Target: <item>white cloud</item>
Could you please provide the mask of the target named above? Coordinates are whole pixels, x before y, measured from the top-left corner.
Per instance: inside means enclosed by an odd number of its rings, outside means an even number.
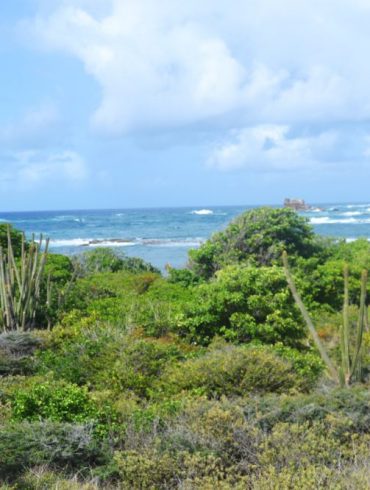
[[[17,190],[24,190],[44,187],[50,184],[57,184],[59,185],[80,183],[88,177],[88,170],[85,162],[81,156],[75,152],[69,151],[56,152],[47,154],[44,152],[29,150],[1,156],[2,160],[0,163],[0,187],[4,190],[14,189]]]
[[[370,116],[370,68],[364,63],[370,46],[369,22],[370,16],[369,2],[362,0],[342,0],[322,2],[315,0],[292,1],[251,0],[248,4],[241,0],[210,0],[181,2],[176,0],[112,0],[104,2],[105,8],[98,14],[99,1],[70,0],[57,2],[51,13],[39,16],[28,24],[28,28],[44,47],[67,51],[81,60],[87,72],[98,81],[102,89],[102,100],[93,117],[94,124],[105,130],[118,133],[145,127],[182,125],[221,116],[234,110],[241,123],[291,123],[296,121],[359,120]]]
[[[80,60],[86,70],[101,86],[101,100],[91,118],[92,124],[101,131],[119,135],[156,128],[198,127],[224,128],[226,136],[211,149],[208,165],[221,170],[248,168],[260,171],[299,169],[348,160],[351,151],[355,162],[367,161],[369,153],[364,126],[370,118],[370,65],[366,64],[370,45],[370,0],[278,0],[201,0],[83,0],[47,1],[38,16],[23,23],[22,30],[30,33],[43,49],[61,50]]]
[[[370,68],[364,63],[370,46],[370,10],[365,0],[332,0],[325,2],[314,0],[282,0],[274,2],[267,0],[252,0],[247,3],[241,0],[209,0],[180,2],[175,0],[113,0],[105,1],[105,14],[97,14],[98,1],[68,0],[48,14],[37,17],[27,26],[45,47],[64,50],[81,60],[87,72],[98,81],[102,89],[102,100],[93,117],[94,124],[104,130],[118,133],[145,127],[182,125],[222,116],[233,111],[240,124],[312,122],[332,120],[359,120],[370,117]]]
[[[319,165],[321,161],[326,159],[326,155],[331,153],[337,143],[338,137],[334,132],[326,132],[313,136],[290,136],[289,127],[281,125],[264,125],[233,131],[230,135],[229,139],[221,144],[215,146],[210,155],[208,161],[209,166],[225,171],[246,168],[251,170],[264,171],[298,170],[307,167],[313,168]]]

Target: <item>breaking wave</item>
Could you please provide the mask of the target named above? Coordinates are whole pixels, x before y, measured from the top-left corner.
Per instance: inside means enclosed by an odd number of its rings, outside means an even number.
[[[191,211],[191,214],[200,215],[211,215],[215,213],[212,210],[208,209],[201,209],[199,210],[195,210]]]
[[[370,204],[350,204],[346,206],[346,207],[350,209],[355,208],[369,208],[370,206]]]
[[[310,219],[310,223],[316,225],[337,224],[366,224],[370,223],[370,218],[358,219],[356,219],[352,217],[340,219],[335,219],[337,218],[332,219],[328,217],[314,217]]]
[[[50,241],[50,246],[57,248],[74,248],[85,247],[89,248],[100,247],[129,247],[136,246],[159,247],[186,247],[191,248],[200,246],[205,240],[201,238],[175,239],[163,239],[159,238],[147,239],[138,238],[134,239],[122,239],[118,238],[102,239],[75,238],[73,239],[56,239]]]
[[[356,216],[364,214],[362,211],[348,211],[350,212],[345,212],[341,213],[341,215],[346,216]]]

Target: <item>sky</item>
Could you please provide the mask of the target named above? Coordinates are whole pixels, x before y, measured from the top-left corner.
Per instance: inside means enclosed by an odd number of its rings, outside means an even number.
[[[4,211],[28,210],[265,204],[281,203],[285,197],[301,197],[312,203],[370,201],[370,0],[156,0],[13,0],[1,3],[0,20],[0,209]]]

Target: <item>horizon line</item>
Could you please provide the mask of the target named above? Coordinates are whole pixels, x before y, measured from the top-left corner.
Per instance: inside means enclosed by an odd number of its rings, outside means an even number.
[[[172,209],[177,209],[200,208],[204,209],[209,208],[224,207],[222,208],[231,207],[244,207],[248,208],[267,207],[284,207],[284,200],[280,203],[249,204],[203,204],[168,206],[154,206],[132,207],[126,207],[80,208],[41,209],[22,210],[14,211],[16,210],[8,211],[0,211],[0,214],[33,213],[69,212],[74,211],[74,212],[95,211],[114,211],[137,210],[149,210]],[[345,201],[339,202],[330,201],[328,202],[312,202],[307,204],[317,206],[323,205],[350,204],[365,204],[365,201]]]

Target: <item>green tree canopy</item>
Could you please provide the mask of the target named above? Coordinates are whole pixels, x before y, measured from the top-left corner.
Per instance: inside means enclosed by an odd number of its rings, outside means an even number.
[[[229,224],[225,230],[215,234],[197,250],[190,251],[190,268],[201,277],[209,278],[218,270],[227,265],[244,261],[249,261],[258,265],[269,265],[281,257],[283,249],[291,255],[297,255],[309,258],[319,247],[313,231],[306,218],[301,217],[291,209],[276,209],[267,207],[246,211]]]

